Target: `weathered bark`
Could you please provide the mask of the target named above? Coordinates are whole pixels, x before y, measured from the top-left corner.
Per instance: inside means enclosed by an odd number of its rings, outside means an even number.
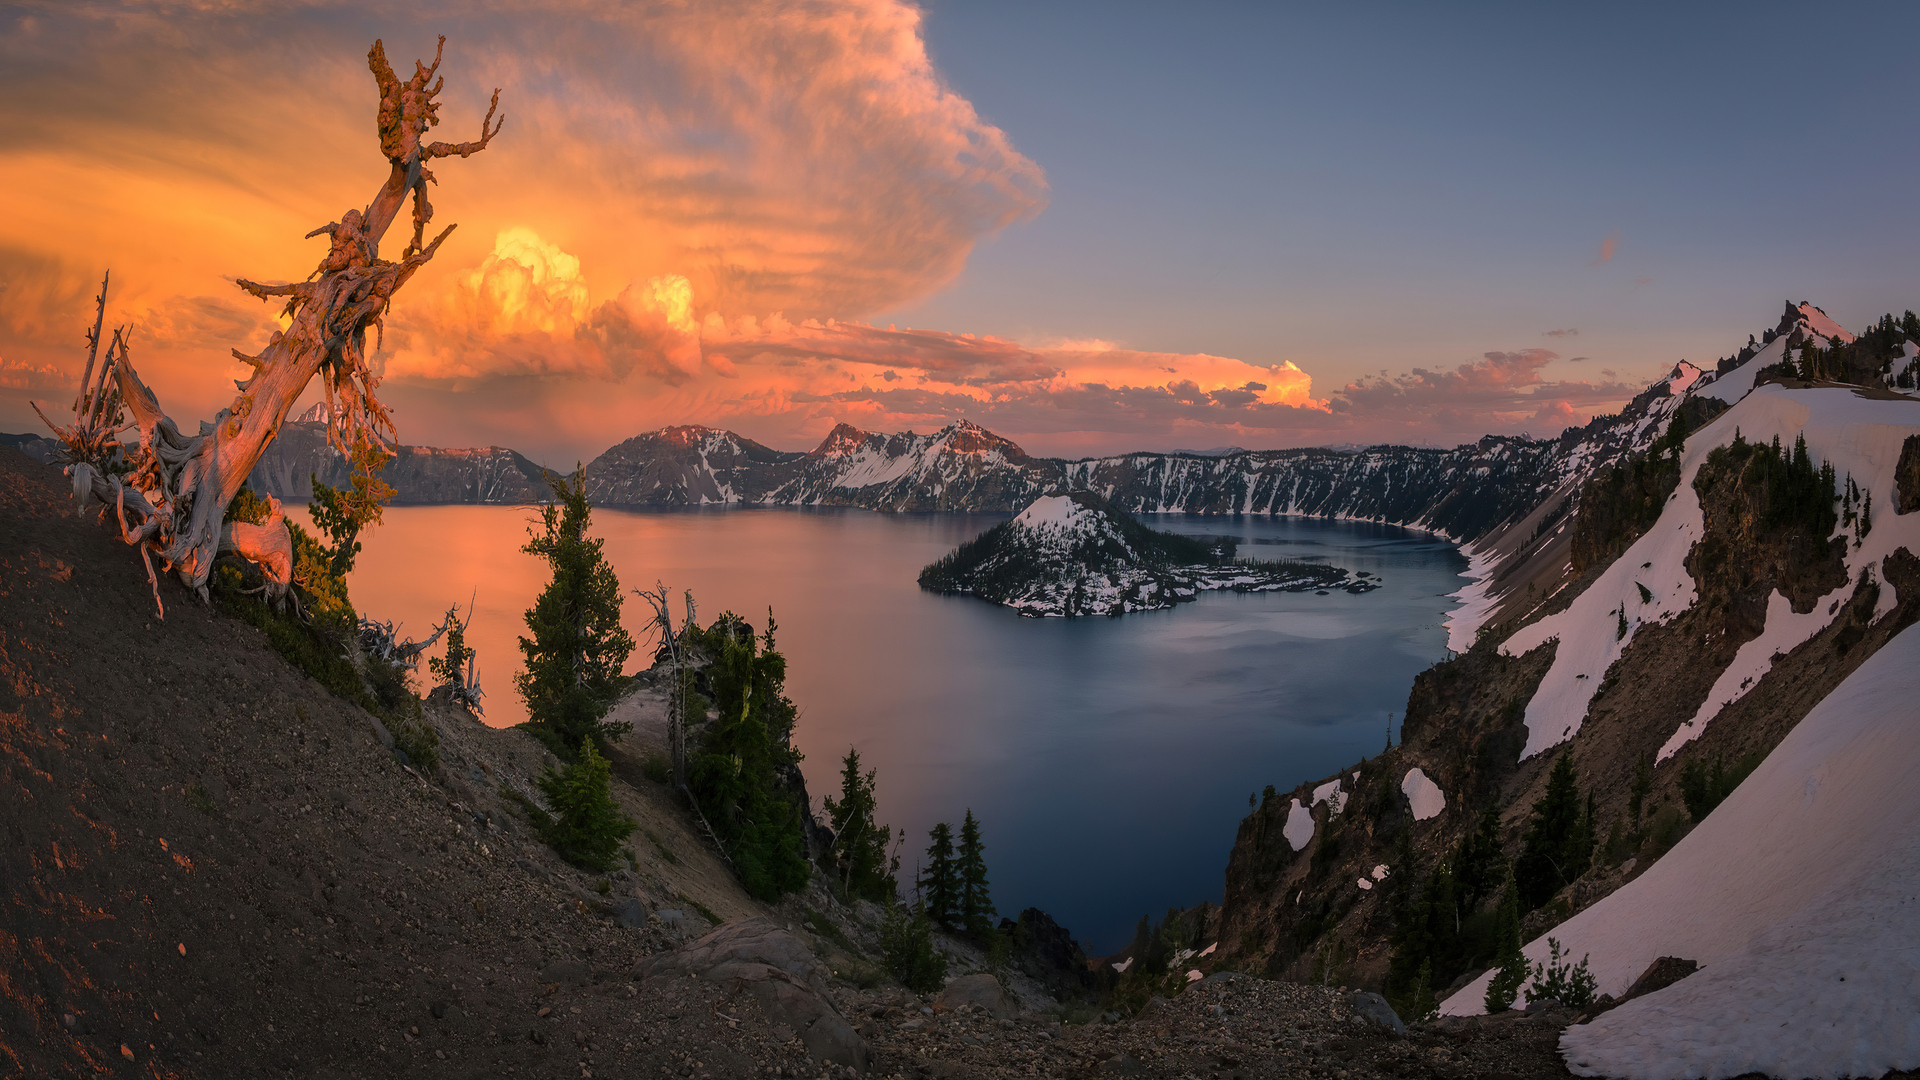
[[[687,750],[684,717],[685,676],[682,644],[672,625],[669,592],[662,582],[656,581],[656,590],[633,589],[634,593],[648,603],[655,613],[651,624],[659,629],[662,644],[669,653],[672,683],[668,696],[669,738],[674,788],[686,791]],[[691,590],[685,590],[686,613],[681,632],[696,626],[696,608]]]
[[[496,90],[478,140],[462,143],[421,143],[427,128],[437,124],[440,50],[431,66],[418,63],[411,79],[399,80],[377,40],[367,58],[379,90],[378,136],[391,173],[370,204],[308,234],[329,236],[330,249],[308,280],[279,286],[239,280],[239,287],[258,298],[285,297],[289,329],[275,333],[257,357],[233,350],[233,356],[255,368],[232,403],[194,435],[182,434],[132,367],[124,333],[116,330],[95,386],[92,363],[100,345],[100,322],[89,336],[90,354],[73,426],[51,425],[66,444],[76,495],[83,504],[91,497],[119,508],[123,539],[140,546],[152,579],[152,555],[205,601],[209,576],[225,535],[235,550],[261,552],[276,569],[281,540],[222,530],[226,509],[312,379],[321,376],[330,413],[329,440],[346,455],[358,444],[390,449],[395,433],[389,412],[375,394],[381,379],[367,362],[365,336],[370,325],[378,332],[394,293],[432,256],[453,227],[422,243],[432,212],[425,185],[436,180],[424,164],[435,158],[470,155],[485,148],[499,131]],[[412,197],[413,236],[397,262],[379,258],[379,244],[407,198]],[[130,411],[140,439],[130,453],[118,443],[121,405]],[[269,571],[269,588],[283,594],[288,582]],[[286,533],[277,520],[263,529]]]
[[[450,639],[448,660],[453,670],[440,669],[445,676],[434,692],[441,694],[452,704],[465,708],[477,716],[484,716],[484,709],[479,700],[485,695],[477,680],[477,653],[469,647],[465,648],[466,656],[465,668],[461,670],[454,656],[454,639]],[[428,643],[451,630],[458,629],[458,641],[464,644],[464,636],[477,608],[470,597],[469,612],[465,620],[457,621],[457,608],[451,609]]]
[[[281,503],[278,498],[268,495],[270,514],[266,522],[257,524],[240,521],[228,522],[222,532],[218,552],[235,553],[260,567],[264,580],[260,591],[277,610],[285,600],[294,595],[291,590],[294,555],[291,536],[286,527]]]

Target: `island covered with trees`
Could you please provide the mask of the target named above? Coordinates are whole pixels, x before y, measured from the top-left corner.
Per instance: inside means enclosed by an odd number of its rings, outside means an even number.
[[[1236,557],[1236,541],[1225,537],[1194,537],[1149,528],[1089,491],[1042,496],[1010,520],[993,528],[921,570],[920,587],[936,592],[977,596],[1033,617],[1103,615],[1170,608],[1208,590],[1267,591],[1344,590],[1361,593],[1378,587],[1378,578],[1329,565],[1284,560],[1264,561]]]

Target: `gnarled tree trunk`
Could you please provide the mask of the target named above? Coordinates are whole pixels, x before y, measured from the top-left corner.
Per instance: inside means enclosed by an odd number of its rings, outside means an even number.
[[[364,338],[370,325],[378,332],[393,295],[436,251],[453,227],[424,243],[425,228],[433,216],[425,186],[436,179],[425,166],[432,159],[478,153],[498,133],[496,88],[478,140],[462,143],[422,142],[428,128],[438,123],[436,98],[445,82],[435,78],[445,40],[442,36],[432,66],[417,63],[414,75],[403,82],[389,65],[380,40],[371,47],[368,61],[380,94],[377,135],[391,172],[369,205],[307,235],[330,237],[330,251],[304,282],[274,286],[239,280],[240,287],[259,298],[285,297],[289,329],[275,333],[259,355],[232,354],[255,369],[251,378],[236,382],[238,397],[193,435],[184,434],[166,414],[130,362],[125,333],[116,331],[96,381],[94,372],[105,308],[105,280],[74,425],[51,425],[65,443],[77,499],[95,498],[117,509],[124,540],[140,546],[153,580],[152,556],[205,601],[214,558],[222,549],[225,511],[314,376],[320,375],[330,409],[329,439],[344,455],[369,444],[387,450],[395,432],[388,412],[375,395],[380,380],[368,364]],[[226,547],[261,564],[271,596],[285,595],[291,572],[290,546],[283,521],[277,515],[265,526],[225,530]],[[397,262],[379,258],[380,242],[408,199],[412,202],[412,236]],[[119,444],[123,406],[139,434],[137,449]]]

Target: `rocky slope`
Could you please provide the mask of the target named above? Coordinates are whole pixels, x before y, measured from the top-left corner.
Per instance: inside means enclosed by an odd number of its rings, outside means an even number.
[[[1245,592],[1342,588],[1360,593],[1378,586],[1335,567],[1297,563],[1235,562],[1231,541],[1196,538],[1148,529],[1091,492],[1078,491],[1063,495],[1042,496],[1010,520],[977,537],[922,571],[918,583],[931,591],[977,596],[1033,617],[1115,616],[1134,611],[1165,610],[1213,589]]]
[[[1511,591],[1505,609],[1492,608],[1474,648],[1421,674],[1409,696],[1402,745],[1332,776],[1271,796],[1243,822],[1231,854],[1222,917],[1222,963],[1300,977],[1331,966],[1363,985],[1382,985],[1389,967],[1394,897],[1420,894],[1443,861],[1457,867],[1485,809],[1495,810],[1498,845],[1508,860],[1518,857],[1531,812],[1557,759],[1571,757],[1583,799],[1591,795],[1598,840],[1591,867],[1525,921],[1525,938],[1535,939],[1643,874],[1693,828],[1682,777],[1767,757],[1823,699],[1920,615],[1920,516],[1890,510],[1920,503],[1920,400],[1884,388],[1758,374],[1807,342],[1819,349],[1848,345],[1845,332],[1805,305],[1716,376],[1693,374],[1663,413],[1709,418],[1678,447],[1666,439],[1642,463],[1594,477],[1581,502],[1555,527],[1584,558],[1561,557],[1558,586]],[[1434,990],[1466,985],[1475,973],[1468,948],[1468,968],[1436,970]],[[1468,904],[1462,934],[1486,934],[1487,907]],[[1638,820],[1632,812],[1636,772],[1648,772]],[[1609,980],[1632,979],[1624,963],[1606,966]],[[1820,487],[1827,465],[1835,488]]]
[[[640,741],[615,745],[613,796],[638,823],[628,869],[602,877],[561,865],[527,828],[502,791],[525,793],[551,759],[521,731],[490,729],[457,711],[431,710],[441,763],[425,773],[401,765],[376,721],[286,666],[258,632],[169,590],[167,620],[157,621],[139,564],[95,514],[74,515],[58,471],[0,447],[0,786],[7,792],[0,856],[0,1074],[45,1077],[854,1076],[1194,1075],[1391,1077],[1416,1067],[1437,1076],[1563,1075],[1552,1048],[1564,1015],[1450,1026],[1403,1038],[1364,1017],[1377,1012],[1344,991],[1224,977],[1138,1015],[1062,1025],[1062,1010],[1017,974],[1008,993],[984,975],[956,978],[940,996],[919,999],[876,974],[877,913],[839,907],[817,887],[769,909],[746,898],[682,810],[644,773],[646,718],[663,712],[657,699],[622,703]],[[957,973],[985,963],[978,950],[945,941]]]

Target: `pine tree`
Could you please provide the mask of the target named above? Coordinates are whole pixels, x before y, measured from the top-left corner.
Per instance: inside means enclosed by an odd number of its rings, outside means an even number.
[[[1432,959],[1425,959],[1421,964],[1416,979],[1409,1019],[1415,1023],[1427,1023],[1436,1018],[1438,1013],[1436,1000],[1432,988]]]
[[[802,757],[790,744],[798,711],[797,707],[785,694],[786,659],[776,650],[775,633],[777,625],[770,606],[767,624],[754,670],[753,698],[761,712],[761,719],[777,756],[787,763],[797,764]]]
[[[763,718],[768,715],[767,693],[754,693],[755,683],[768,684],[761,672],[767,658],[756,654],[754,635],[739,617],[723,613],[702,636],[717,655],[708,670],[718,711],[690,762],[689,787],[700,810],[714,830],[750,895],[768,901],[804,887],[810,873],[796,804],[776,787],[776,769],[786,757],[768,734]]]
[[[1491,895],[1507,875],[1507,864],[1500,842],[1500,813],[1497,806],[1490,804],[1483,808],[1476,830],[1462,839],[1454,860],[1457,871],[1457,882],[1466,908],[1470,911],[1477,909],[1483,899]]]
[[[935,825],[930,831],[930,845],[927,849],[929,863],[919,881],[927,916],[952,931],[959,913],[959,882],[954,860],[954,849],[951,825],[943,822]]]
[[[968,808],[962,825],[956,870],[959,886],[958,914],[961,922],[968,932],[982,937],[993,928],[988,918],[996,913],[989,896],[987,869],[983,856],[984,846],[981,839],[979,823]]]
[[[880,931],[882,954],[889,970],[913,993],[928,996],[937,993],[945,983],[948,960],[933,944],[928,913],[922,903],[909,910],[898,906],[890,907]]]
[[[524,616],[532,636],[518,639],[526,660],[526,670],[516,676],[516,686],[528,705],[529,728],[562,757],[572,757],[583,739],[617,739],[627,727],[601,723],[624,684],[621,669],[636,645],[620,624],[621,598],[618,580],[602,554],[603,540],[586,538],[590,515],[581,467],[570,479],[547,476],[557,501],[543,506],[541,528],[532,530],[523,551],[547,560],[553,579]]]
[[[1592,856],[1597,840],[1596,804],[1594,794],[1589,791],[1581,817],[1568,841],[1563,869],[1568,881],[1576,880],[1587,872],[1592,863]]]
[[[889,866],[887,849],[891,834],[889,827],[876,824],[874,817],[877,806],[875,791],[876,772],[871,770],[861,774],[858,750],[850,748],[843,762],[841,797],[838,801],[828,796],[825,806],[835,838],[833,852],[842,890],[849,896],[891,905],[897,892],[897,856]]]
[[[1514,877],[1509,874],[1496,917],[1495,937],[1496,972],[1489,984],[1484,1000],[1486,1012],[1497,1013],[1511,1008],[1523,984],[1531,973],[1521,950],[1518,888]]]
[[[1546,903],[1557,891],[1585,870],[1584,862],[1576,869],[1571,862],[1577,845],[1582,809],[1571,753],[1561,753],[1550,774],[1546,791],[1534,805],[1524,848],[1515,868],[1522,910],[1531,911]],[[1587,850],[1590,855],[1591,841],[1589,837]]]
[[[611,869],[619,846],[637,825],[621,813],[609,794],[610,763],[596,752],[592,738],[582,739],[577,760],[557,774],[549,770],[537,781],[554,812],[543,822],[535,815],[544,837],[561,857],[574,864],[597,872]]]
[[[428,661],[429,674],[436,680],[437,687],[447,688],[451,695],[450,700],[477,713],[484,713],[478,699],[484,694],[479,688],[473,666],[476,650],[465,642],[464,632],[467,626],[458,619],[458,608],[456,604],[449,609],[441,626],[446,638],[445,657],[430,657]]]
[[[343,578],[351,571],[362,548],[358,535],[363,529],[380,523],[386,506],[396,492],[380,478],[379,473],[393,456],[375,445],[357,442],[352,451],[352,474],[348,488],[336,489],[318,481],[317,476],[310,474],[310,514],[320,531],[334,541],[328,552],[329,569],[334,576]]]

